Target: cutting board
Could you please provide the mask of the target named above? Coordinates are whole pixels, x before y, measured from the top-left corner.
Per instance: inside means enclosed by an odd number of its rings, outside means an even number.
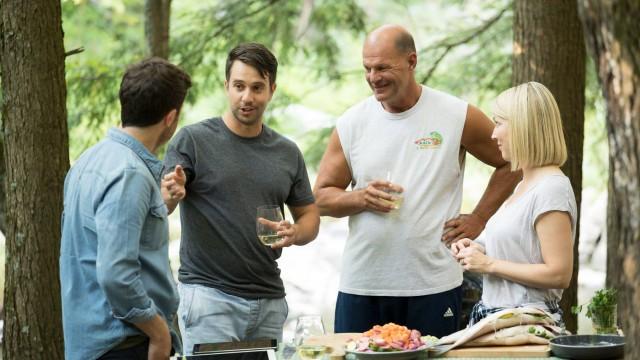
[[[489,357],[494,358],[525,358],[530,357],[537,358],[550,356],[550,349],[548,345],[521,345],[517,346],[473,347],[453,349],[439,357],[452,358],[485,358]],[[358,338],[361,334],[359,333],[338,333],[314,337],[311,337],[305,340],[305,344],[316,345],[324,345],[328,347],[329,357],[332,360],[343,360],[345,355],[344,347],[347,341]]]
[[[520,345],[518,346],[496,346],[478,347],[456,348],[449,351],[441,356],[439,357],[454,358],[503,358],[531,358],[550,357],[550,349],[548,345]]]

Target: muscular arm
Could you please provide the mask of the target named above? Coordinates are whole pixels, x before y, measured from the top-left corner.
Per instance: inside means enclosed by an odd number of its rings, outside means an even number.
[[[352,180],[352,176],[342,149],[337,131],[335,128],[332,133],[326,150],[321,160],[319,168],[318,174],[314,188],[314,193],[320,214],[324,216],[342,217],[356,214],[364,210],[364,200],[362,195],[362,191],[345,191]]]
[[[444,225],[447,230],[443,236],[443,240],[447,243],[466,237],[473,239],[479,235],[487,221],[510,195],[522,176],[520,171],[510,172],[510,164],[503,159],[496,143],[491,137],[494,125],[489,118],[476,107],[469,105],[461,142],[463,148],[482,162],[495,168],[495,169],[481,198],[470,216],[462,216],[449,221]]]
[[[516,263],[506,260],[493,259],[470,248],[466,248],[460,251],[457,257],[466,270],[489,274],[531,287],[556,289],[567,288],[571,280],[573,263],[573,241],[570,218],[568,214],[560,211],[554,211],[541,215],[538,219],[535,226],[536,232],[540,240],[543,263],[539,264],[528,264]]]
[[[402,191],[397,186],[388,182],[379,180],[373,181],[365,188],[351,191],[345,191],[353,179],[343,151],[337,131],[334,129],[329,141],[327,148],[319,166],[319,170],[314,189],[314,193],[321,216],[343,217],[353,215],[368,210],[382,212],[388,212],[394,209],[393,205],[389,202],[393,197],[381,189],[386,188]]]

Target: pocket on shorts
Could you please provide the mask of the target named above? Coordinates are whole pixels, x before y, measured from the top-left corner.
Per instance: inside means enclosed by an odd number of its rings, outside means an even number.
[[[286,299],[287,298],[283,298],[284,308],[285,318],[285,322],[288,317],[289,311],[289,309],[288,303]]]
[[[182,319],[185,329],[192,325],[192,316],[191,316],[193,301],[197,288],[196,286],[185,285],[181,283],[179,286],[180,303],[178,312],[179,312],[178,316]]]

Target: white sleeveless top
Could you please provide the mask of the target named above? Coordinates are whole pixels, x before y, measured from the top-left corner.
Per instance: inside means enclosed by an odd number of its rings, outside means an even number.
[[[419,101],[410,109],[401,113],[390,113],[372,96],[350,108],[337,122],[336,127],[346,159],[352,175],[352,190],[365,188],[369,179],[385,179],[388,170],[393,174],[391,181],[404,187],[404,201],[400,208],[388,214],[366,211],[349,217],[349,234],[344,251],[340,285],[340,291],[350,294],[376,296],[420,296],[448,291],[462,284],[462,270],[441,241],[445,221],[458,215],[461,205],[464,162],[464,153],[460,143],[467,111],[467,103],[455,97],[423,86]]]

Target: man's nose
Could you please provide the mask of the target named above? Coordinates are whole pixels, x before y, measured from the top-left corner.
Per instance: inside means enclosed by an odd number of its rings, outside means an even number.
[[[241,97],[241,101],[244,103],[251,103],[253,99],[253,95],[250,89],[246,89],[242,94]]]
[[[369,82],[374,83],[378,82],[381,78],[380,76],[380,72],[377,71],[372,69],[368,74]]]

